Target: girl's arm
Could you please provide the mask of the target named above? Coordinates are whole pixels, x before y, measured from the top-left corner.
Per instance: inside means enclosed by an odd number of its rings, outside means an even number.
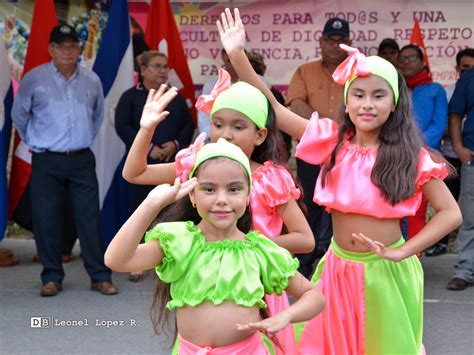
[[[433,179],[422,186],[423,193],[436,213],[433,217],[420,232],[398,248],[386,248],[382,243],[372,240],[361,234],[353,234],[353,237],[375,253],[384,258],[397,262],[423,251],[434,244],[444,236],[451,232],[461,224],[462,220],[462,216],[457,203],[443,181],[439,179]]]
[[[258,322],[237,325],[238,330],[247,330],[251,329],[271,333],[275,333],[285,328],[290,323],[304,322],[310,320],[322,311],[325,305],[325,299],[321,292],[310,282],[299,273],[295,273],[297,274],[289,280],[289,285],[286,290],[289,294],[297,299],[297,301],[282,311],[273,316]]]
[[[277,207],[277,211],[282,218],[285,225],[288,231],[288,233],[271,239],[273,242],[286,249],[292,254],[299,253],[310,253],[315,247],[315,240],[311,229],[303,213],[297,203],[294,199],[290,199],[287,204]]]
[[[148,270],[159,265],[164,255],[159,243],[155,241],[143,244],[139,244],[145,232],[156,216],[162,209],[171,203],[176,201],[188,194],[197,185],[197,180],[194,178],[181,184],[177,178],[173,186],[166,184],[160,185],[153,189],[144,201],[124,224],[115,236],[109,245],[104,256],[105,263],[110,269],[120,272],[132,272]]]
[[[157,91],[150,89],[140,122],[140,129],[137,134],[128,154],[124,167],[122,175],[129,183],[148,185],[156,185],[162,183],[172,183],[175,178],[175,163],[157,164],[147,165],[147,159],[149,147],[155,130],[161,121],[170,113],[164,110],[177,94],[176,88],[172,88],[165,92],[167,86],[163,84]]]
[[[240,79],[253,85],[263,92],[270,102],[277,116],[277,124],[278,128],[297,139],[301,138],[309,121],[292,112],[278,102],[260,77],[256,73],[252,67],[244,51],[245,35],[244,27],[240,17],[239,10],[234,8],[234,18],[227,7],[225,13],[221,13],[222,22],[216,21],[222,44],[232,63]]]

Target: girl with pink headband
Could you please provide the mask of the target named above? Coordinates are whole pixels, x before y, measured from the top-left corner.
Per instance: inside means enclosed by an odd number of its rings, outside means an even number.
[[[366,57],[354,48],[341,45],[348,53],[348,57],[334,72],[333,77],[336,82],[344,85],[344,115],[340,125],[328,118],[319,118],[316,111],[309,121],[293,113],[276,101],[255,73],[243,52],[245,31],[237,8],[233,16],[227,8],[217,24],[223,45],[240,78],[256,86],[267,96],[276,111],[278,127],[300,141],[295,155],[311,164],[323,164],[323,169],[315,187],[314,202],[327,207],[333,218],[334,234],[330,248],[319,264],[312,280],[326,297],[327,303],[323,312],[304,326],[299,350],[300,354],[421,354],[424,350],[422,343],[423,317],[423,271],[416,254],[430,246],[461,223],[461,212],[443,181],[447,174],[446,164],[435,162],[423,147],[411,114],[410,102],[405,83],[392,64],[377,56]],[[401,237],[399,218],[409,215],[414,215],[421,201],[422,191],[428,199],[436,214],[417,236],[406,242]]]
[[[216,142],[220,137],[240,147],[249,158],[253,180],[250,201],[252,213],[252,227],[292,253],[306,253],[314,249],[314,238],[305,217],[297,203],[301,195],[290,172],[278,163],[278,147],[276,126],[274,112],[266,97],[256,88],[244,82],[238,82],[231,85],[230,75],[221,69],[218,81],[210,95],[200,96],[195,107],[211,116],[211,142]],[[151,91],[141,121],[141,127],[131,148],[124,167],[123,176],[131,183],[150,185],[173,182],[176,176],[182,178],[188,164],[188,156],[193,155],[193,151],[203,145],[205,136],[201,135],[192,146],[179,152],[174,163],[153,165],[147,165],[146,157],[155,128],[159,129],[158,123],[166,117],[165,107],[173,89],[164,94],[163,86],[156,94]],[[281,346],[274,349],[277,355],[285,353],[296,353],[296,343],[293,327],[289,326],[277,333],[276,338]],[[290,306],[288,298],[284,292],[281,296],[269,295],[265,296],[270,316]]]

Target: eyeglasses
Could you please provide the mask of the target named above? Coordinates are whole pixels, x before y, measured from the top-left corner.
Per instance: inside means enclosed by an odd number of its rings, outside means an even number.
[[[151,67],[158,71],[161,70],[167,70],[165,71],[169,70],[169,68],[168,64],[160,64],[156,63],[158,64],[151,64],[147,65],[147,67]]]
[[[332,46],[335,44],[339,45],[340,44],[347,44],[349,40],[349,39],[344,37],[342,38],[336,38],[328,36],[323,36],[324,41],[329,45]]]
[[[75,44],[67,44],[69,45],[63,44],[54,44],[54,47],[58,50],[62,52],[69,51],[75,51],[80,49],[80,45],[77,43]]]
[[[413,55],[406,56],[402,56],[400,55],[398,59],[400,63],[415,62],[419,59],[418,55],[416,54],[411,54]]]

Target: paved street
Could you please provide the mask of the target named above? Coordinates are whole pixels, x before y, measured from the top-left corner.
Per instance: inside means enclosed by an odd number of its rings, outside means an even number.
[[[136,284],[128,282],[126,274],[114,274],[114,282],[121,292],[115,296],[104,296],[89,290],[89,279],[82,265],[82,258],[65,265],[66,278],[63,283],[63,290],[57,297],[45,298],[39,296],[41,266],[32,262],[35,249],[34,240],[5,239],[1,244],[2,247],[12,249],[22,262],[17,266],[8,268],[0,268],[0,354],[64,354],[68,353],[107,354],[168,354],[170,340],[163,336],[154,336],[148,311],[152,300],[155,282],[153,276],[149,275],[144,282]],[[428,354],[474,354],[474,286],[462,292],[446,291],[445,286],[451,276],[455,255],[450,254],[432,258],[423,258],[425,272],[425,328],[424,343]],[[48,317],[54,323],[52,328],[32,328],[39,320],[31,317]],[[68,326],[72,321],[76,321],[74,326]],[[73,252],[78,255],[78,249]]]

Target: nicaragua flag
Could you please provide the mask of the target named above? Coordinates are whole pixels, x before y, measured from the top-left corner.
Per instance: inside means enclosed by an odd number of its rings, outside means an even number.
[[[3,42],[0,42],[0,96],[1,100],[0,105],[0,240],[2,240],[4,236],[7,224],[8,217],[7,198],[7,173],[6,168],[10,143],[10,139],[12,126],[11,115],[11,110],[13,102],[13,88],[7,54],[5,46]]]
[[[133,62],[133,55],[128,8],[126,0],[112,0],[107,23],[93,68],[94,72],[100,77],[104,91],[105,103],[105,117],[92,147],[96,160],[96,171],[98,179],[102,227],[104,232],[104,247],[106,247],[118,230],[130,215],[129,188],[122,176],[123,163],[126,151],[125,146],[117,134],[114,127],[115,121],[115,109],[119,99],[123,92],[134,85],[133,76],[134,71]]]

